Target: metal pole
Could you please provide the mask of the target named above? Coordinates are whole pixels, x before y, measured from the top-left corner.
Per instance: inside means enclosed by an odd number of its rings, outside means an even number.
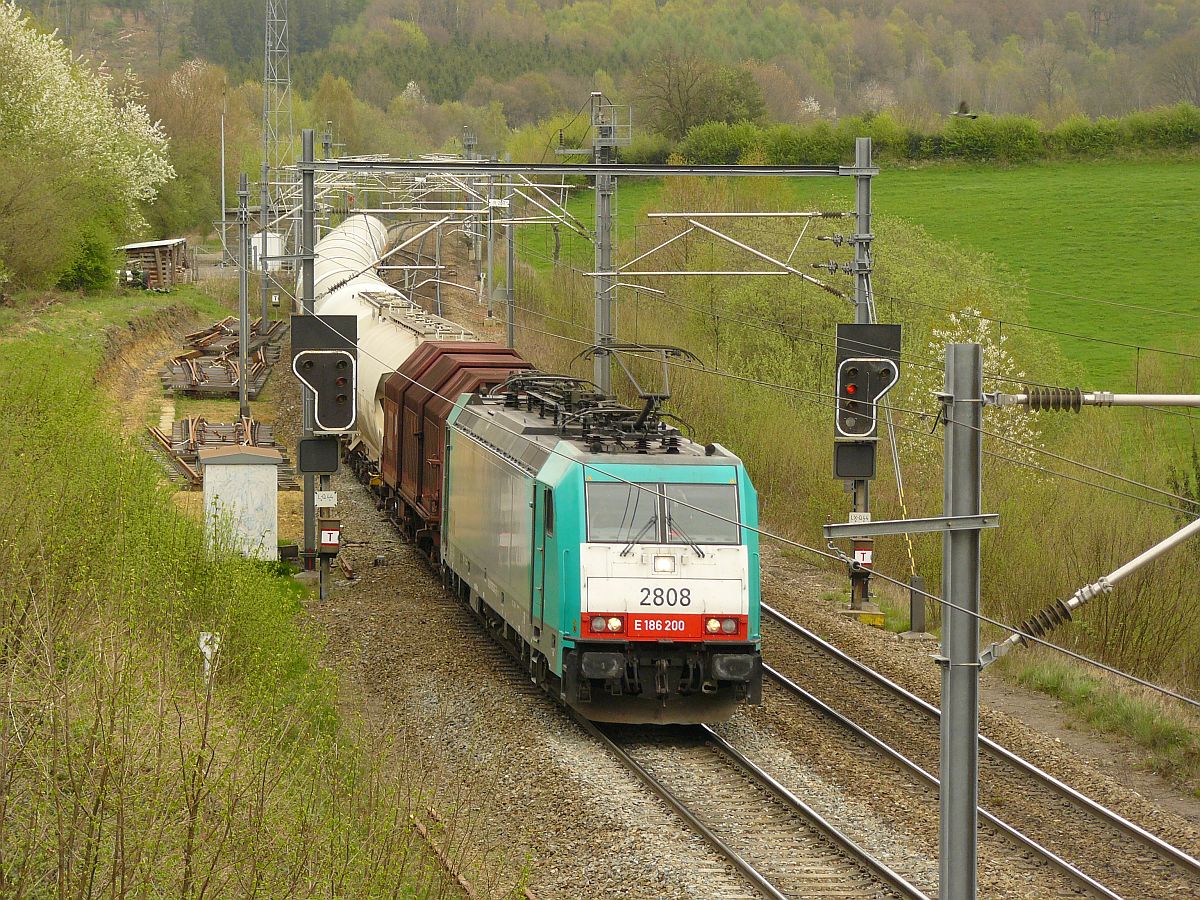
[[[951,530],[943,539],[943,595],[948,602],[943,609],[942,668],[940,781],[940,897],[944,900],[975,900],[977,891],[978,717],[979,654],[980,534],[978,530]],[[982,354],[979,344],[953,344],[947,347],[945,401],[944,507],[946,516],[976,516],[981,514],[982,403]]]
[[[250,245],[248,237],[248,177],[246,173],[242,173],[239,180],[238,201],[239,269],[239,333],[238,342],[239,370],[238,381],[239,413],[242,418],[249,417],[249,406],[247,377],[248,369],[248,348],[250,341],[250,332],[248,302],[248,271],[250,264]]]
[[[226,220],[227,216],[226,207],[227,202],[226,189],[225,138],[225,113],[223,96],[223,107],[220,119],[220,148],[221,182],[220,190],[221,202],[221,218],[220,223],[222,251],[222,264],[226,265],[229,261]]]
[[[872,179],[870,175],[856,175],[856,197],[855,232],[853,237],[855,252],[854,268],[855,274],[855,324],[872,324],[870,296],[870,273],[871,269],[870,242],[872,223],[871,196]],[[851,572],[851,610],[862,610],[869,599],[870,572],[864,568]],[[855,479],[852,488],[852,511],[870,515],[870,482],[866,479]],[[860,169],[872,166],[872,142],[870,137],[858,137],[855,146],[855,167]],[[864,549],[873,551],[873,543],[864,545]]]
[[[514,283],[515,269],[515,223],[511,221],[507,226],[506,269],[506,292],[507,312],[506,316],[507,344],[509,348],[515,348],[515,287]],[[509,203],[513,203],[511,191],[509,191]]]
[[[442,230],[439,226],[435,233],[435,261],[437,278],[434,283],[435,295],[435,313],[439,316],[443,316],[442,289],[443,272],[442,267]]]
[[[494,266],[493,246],[494,242],[494,212],[493,208],[494,190],[494,181],[490,175],[487,180],[486,255],[486,269],[484,283],[484,289],[486,294],[487,312],[488,319],[494,315],[493,303],[494,293],[493,288]]]
[[[594,355],[594,380],[602,392],[611,393],[611,359],[606,346],[612,342],[612,307],[614,287],[613,266],[613,235],[612,204],[615,182],[612,174],[598,173],[595,178],[595,267],[598,274],[595,279],[595,314],[594,341],[597,349]],[[597,130],[595,137],[594,159],[597,164],[610,163],[612,149],[603,142]],[[600,94],[592,93],[592,119],[594,126],[599,120]]]
[[[301,303],[303,315],[314,315],[315,291],[314,252],[315,242],[315,172],[311,165],[314,161],[314,129],[303,129],[302,136],[301,182],[302,186],[301,223]],[[315,567],[316,551],[315,476],[306,473],[303,477],[304,507],[304,568],[310,571]],[[303,438],[312,438],[315,426],[314,399],[310,391],[301,387],[303,411]]]
[[[260,193],[260,247],[259,270],[260,285],[261,327],[265,330],[269,315],[269,294],[270,280],[268,274],[268,243],[267,236],[270,219],[269,214],[269,165],[264,161],[261,168]]]
[[[319,560],[319,578],[318,582],[319,592],[319,599],[323,601],[329,599],[331,588],[331,557],[327,555],[322,555]],[[319,476],[320,491],[328,491],[330,486],[330,475],[324,473]]]

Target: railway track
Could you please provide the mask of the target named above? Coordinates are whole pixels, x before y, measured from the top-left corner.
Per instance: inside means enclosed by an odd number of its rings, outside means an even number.
[[[1200,861],[1095,801],[986,737],[980,736],[980,820],[1091,894],[1100,897],[1200,896]],[[771,658],[790,657],[788,674],[770,666],[763,666],[770,683],[840,726],[928,787],[937,787],[938,730],[929,726],[941,718],[937,708],[849,656],[764,603],[763,618],[788,639],[763,641],[775,650]],[[871,722],[870,732],[833,705],[851,695],[857,717]],[[839,674],[813,677],[836,668]],[[805,662],[817,663],[802,670]]]
[[[596,738],[718,852],[760,893],[768,898],[877,897],[926,898],[924,894],[867,852],[707,726],[669,729],[617,728],[606,731],[577,716],[579,726]]]

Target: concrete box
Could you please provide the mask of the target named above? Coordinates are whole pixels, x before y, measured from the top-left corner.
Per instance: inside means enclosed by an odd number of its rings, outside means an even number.
[[[203,477],[205,532],[210,544],[226,546],[251,558],[274,560],[278,559],[278,466],[283,462],[278,450],[240,445],[202,449],[199,454]]]

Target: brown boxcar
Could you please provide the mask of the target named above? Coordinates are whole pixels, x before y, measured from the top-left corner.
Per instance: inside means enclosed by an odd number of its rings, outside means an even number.
[[[415,542],[430,554],[436,551],[440,539],[442,468],[445,440],[446,419],[459,395],[489,389],[505,381],[512,373],[533,368],[516,351],[491,342],[424,342],[384,384],[384,444],[381,459],[381,475],[388,492],[395,495],[397,521]]]

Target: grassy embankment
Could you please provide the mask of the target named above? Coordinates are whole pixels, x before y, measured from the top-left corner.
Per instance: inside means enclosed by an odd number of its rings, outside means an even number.
[[[303,589],[271,567],[207,548],[199,524],[176,512],[158,467],[143,450],[117,436],[116,416],[95,382],[111,332],[135,320],[148,327],[173,305],[212,319],[224,310],[191,289],[171,295],[129,294],[59,298],[48,306],[0,309],[0,324],[9,334],[0,345],[0,491],[7,513],[0,525],[0,660],[6,702],[0,730],[0,893],[7,897],[54,895],[367,896],[455,895],[427,863],[408,820],[429,791],[412,760],[374,736],[367,752],[365,734],[338,714],[335,678],[318,664],[319,639],[302,616]],[[198,644],[201,631],[221,634],[221,649],[212,679],[206,679]]]
[[[1165,349],[1193,349],[1200,320],[1081,302],[1040,291],[1059,291],[1186,313],[1190,283],[1200,272],[1200,259],[1179,253],[1176,238],[1197,226],[1196,163],[1141,161],[1070,166],[1057,164],[977,172],[952,167],[886,171],[877,184],[877,291],[881,320],[904,323],[907,366],[896,407],[932,412],[944,340],[985,340],[993,346],[984,367],[1045,382],[1130,389],[1192,389],[1197,369],[1180,357],[1060,338],[1020,327],[1026,323]],[[1004,527],[985,536],[984,611],[1014,623],[1056,596],[1065,596],[1178,527],[1180,515],[1143,501],[1164,499],[993,438],[986,439],[985,507],[1000,512]],[[849,319],[848,305],[785,278],[650,280],[667,298],[624,291],[617,313],[622,337],[676,343],[698,352],[710,367],[803,390],[829,391],[834,324]],[[765,520],[783,534],[821,547],[818,524],[844,510],[847,502],[829,475],[829,401],[679,369],[671,374],[675,407],[705,439],[721,440],[743,455],[760,489]],[[1127,669],[1195,691],[1200,687],[1200,628],[1191,612],[1200,565],[1195,554],[1178,554],[1093,605],[1055,639]],[[1191,430],[1179,417],[1136,411],[1087,410],[1078,417],[989,412],[989,430],[1155,485],[1169,485],[1173,467],[1190,452]],[[797,185],[743,182],[735,190],[681,181],[671,185],[645,182],[620,188],[621,256],[628,259],[673,233],[638,216],[642,208],[850,208],[850,188],[807,179]],[[522,345],[547,365],[566,366],[591,333],[590,282],[550,268],[548,229],[530,231],[522,243],[531,274],[519,288]],[[897,416],[908,494],[902,510],[884,450],[874,494],[877,516],[940,514],[940,441],[931,419],[900,411]],[[1136,699],[1150,717],[1169,724],[1174,774],[1190,778],[1200,771],[1200,723],[1150,699]],[[758,268],[746,257],[692,238],[672,244],[649,268]],[[727,231],[786,256],[794,242],[775,225],[726,222]],[[1156,744],[1127,718],[1091,715],[1064,689],[1057,692],[1087,720]],[[880,569],[901,576],[909,566],[902,541],[877,542]],[[1022,467],[1023,461],[1134,493],[1141,499],[1119,497]],[[927,538],[915,540],[916,567],[936,584],[941,548]],[[1013,653],[1009,664],[1031,683],[1052,686],[1037,657]],[[592,267],[589,245],[564,233],[562,260],[586,271]],[[798,264],[847,256],[825,243],[800,245]],[[1005,322],[1003,326],[967,317],[955,326],[943,311],[969,308]],[[1127,698],[1106,682],[1096,681],[1092,695]],[[808,234],[849,230],[844,222],[814,224]],[[581,191],[575,213],[587,222],[591,198]],[[987,389],[1012,389],[995,381]]]

